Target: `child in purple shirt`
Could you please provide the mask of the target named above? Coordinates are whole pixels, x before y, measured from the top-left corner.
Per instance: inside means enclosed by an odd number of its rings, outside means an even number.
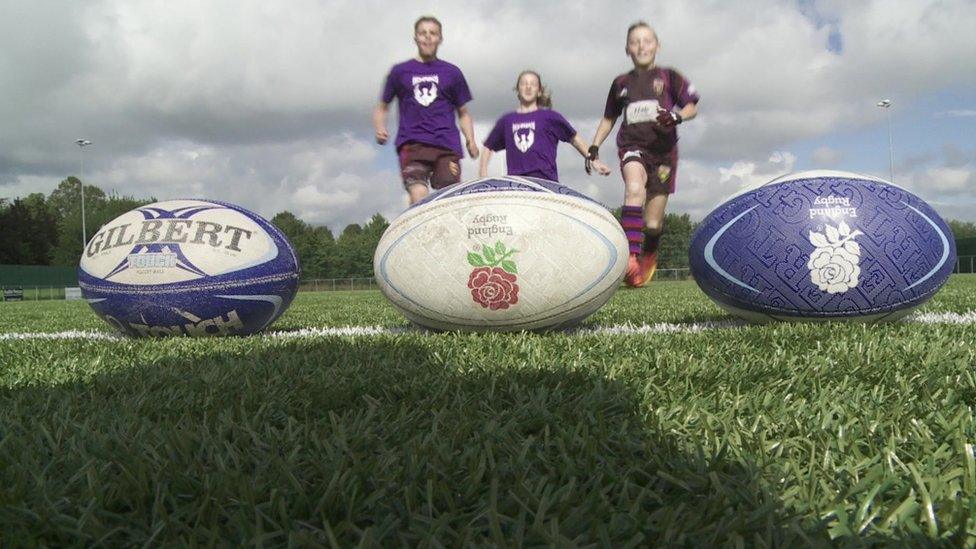
[[[625,193],[621,222],[630,244],[631,255],[625,281],[631,287],[646,286],[652,278],[657,264],[657,250],[662,232],[666,205],[670,194],[674,192],[678,158],[676,125],[696,117],[699,96],[694,87],[675,69],[655,66],[655,58],[659,45],[656,33],[646,22],[640,21],[630,26],[627,33],[626,51],[634,65],[634,69],[615,78],[609,92],[603,116],[594,136],[589,158],[597,158],[600,144],[607,138],[618,117],[623,115],[624,119],[617,136],[618,154],[625,186]]]
[[[466,141],[466,147],[471,158],[477,158],[479,153],[474,136],[472,119],[465,105],[472,99],[466,80],[458,67],[437,58],[437,51],[442,41],[442,26],[435,17],[423,16],[415,22],[415,42],[418,48],[417,58],[395,65],[387,77],[380,101],[374,110],[373,118],[376,140],[381,146],[390,138],[385,125],[389,104],[395,97],[398,101],[399,119],[395,144],[399,158],[402,178],[411,205],[429,194],[428,185],[436,189],[460,181],[460,160],[463,152],[454,118],[456,114]]]
[[[556,159],[558,143],[562,141],[571,143],[585,158],[588,154],[586,145],[572,126],[562,115],[551,109],[551,95],[542,85],[540,77],[535,71],[526,70],[519,74],[515,88],[519,102],[519,108],[500,117],[484,142],[479,173],[481,177],[487,176],[489,162],[493,151],[506,150],[507,175],[532,176],[558,182]],[[591,164],[601,174],[608,175],[611,170],[603,163],[597,160]]]

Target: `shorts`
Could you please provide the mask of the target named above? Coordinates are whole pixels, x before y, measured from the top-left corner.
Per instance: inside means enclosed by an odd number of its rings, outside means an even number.
[[[435,189],[439,189],[460,181],[460,159],[457,153],[451,150],[415,142],[409,142],[402,145],[398,151],[401,171],[404,187],[418,183],[428,184]],[[453,161],[458,168],[458,175],[451,174],[450,165]]]
[[[621,172],[627,162],[638,161],[642,163],[647,173],[646,191],[652,194],[673,194],[675,190],[676,177],[678,160],[678,151],[676,147],[670,151],[662,153],[653,153],[644,148],[635,146],[630,146],[619,149],[618,154],[620,161]]]

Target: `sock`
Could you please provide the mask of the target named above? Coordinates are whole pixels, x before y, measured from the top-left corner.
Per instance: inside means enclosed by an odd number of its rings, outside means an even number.
[[[656,253],[658,249],[661,237],[663,233],[661,232],[654,234],[648,231],[645,231],[643,241],[643,251],[648,254]]]
[[[638,206],[629,206],[623,205],[622,210],[620,223],[627,237],[629,248],[631,254],[637,254],[641,253],[642,242],[644,238],[643,231],[643,215],[642,208]]]

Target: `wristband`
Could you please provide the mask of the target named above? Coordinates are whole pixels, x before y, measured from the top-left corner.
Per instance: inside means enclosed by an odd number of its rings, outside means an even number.
[[[588,160],[595,160],[599,158],[599,146],[594,144],[589,147],[588,152],[589,153],[587,157]]]

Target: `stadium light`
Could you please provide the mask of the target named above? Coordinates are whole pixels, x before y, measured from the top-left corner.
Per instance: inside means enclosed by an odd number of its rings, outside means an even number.
[[[81,200],[81,216],[83,237],[82,244],[82,253],[84,253],[85,246],[87,245],[87,240],[85,216],[84,177],[84,148],[93,144],[90,140],[82,139],[78,139],[74,142],[81,148],[80,174]]]
[[[893,170],[892,134],[891,129],[891,122],[890,109],[893,103],[888,99],[883,99],[876,104],[876,106],[885,109],[887,116],[888,131],[889,151],[889,160],[890,182],[894,183]]]

